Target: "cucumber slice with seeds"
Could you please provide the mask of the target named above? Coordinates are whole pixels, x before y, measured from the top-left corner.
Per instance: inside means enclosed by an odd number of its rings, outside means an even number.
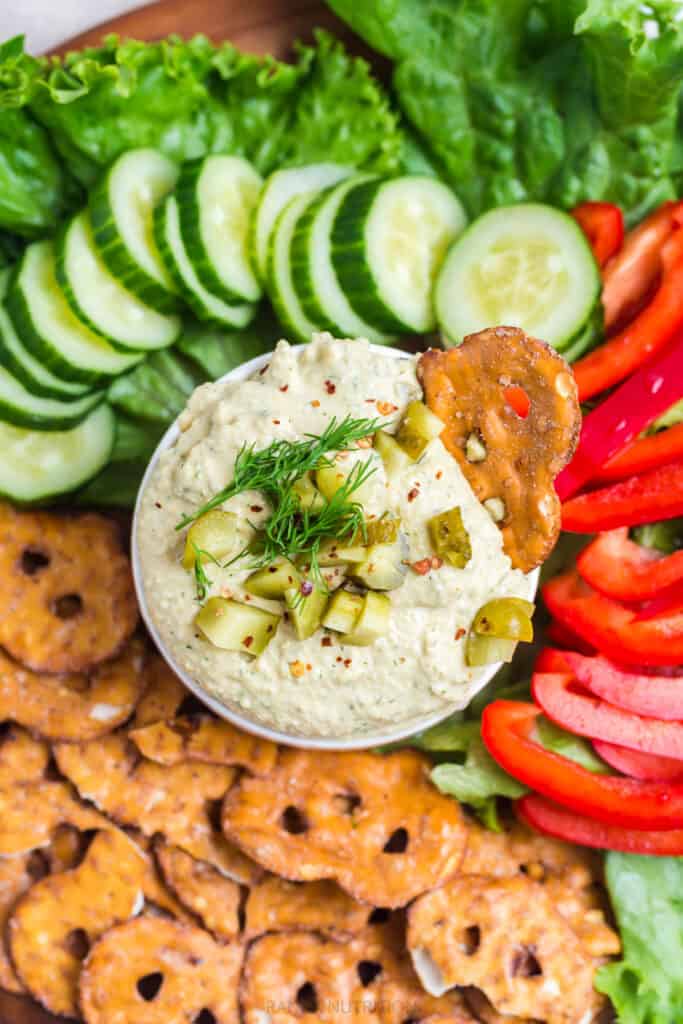
[[[117,158],[88,198],[95,243],[101,257],[111,274],[130,292],[149,307],[161,313],[174,313],[180,306],[173,281],[160,256],[153,237],[153,211],[158,202],[174,188],[178,175],[177,166],[157,150],[145,148],[128,151]]]
[[[249,303],[229,304],[205,288],[200,281],[184,247],[180,232],[178,205],[174,195],[171,195],[158,206],[154,215],[154,228],[156,241],[162,256],[186,301],[200,320],[235,329],[241,329],[251,322],[256,313],[257,306]]]
[[[463,207],[453,192],[434,178],[409,176],[386,181],[364,181],[349,189],[341,202],[332,227],[332,263],[341,287],[356,314],[380,331],[388,333],[426,333],[436,326],[432,292],[435,280],[448,248],[467,223]]]
[[[263,181],[251,164],[239,156],[213,155],[185,165],[181,172],[176,192],[183,244],[199,280],[207,290],[228,303],[257,301],[261,295],[261,289],[252,269],[249,254],[249,232],[252,214],[257,204]]]
[[[57,279],[73,311],[89,328],[116,348],[125,351],[149,351],[167,347],[175,342],[180,334],[181,322],[179,317],[161,314],[141,302],[110,274],[100,257],[95,246],[88,211],[83,211],[71,219],[62,231],[56,243],[56,265]]]
[[[67,430],[81,422],[90,411],[104,399],[104,391],[94,392],[82,397],[68,401],[39,397],[29,391],[7,370],[0,366],[0,420],[15,426],[44,431],[58,431]]]
[[[316,192],[308,192],[297,196],[290,201],[278,217],[270,241],[268,264],[268,293],[277,315],[291,339],[306,343],[311,340],[311,335],[322,327],[308,319],[299,300],[292,275],[291,244],[298,219],[315,198]]]
[[[328,188],[352,173],[351,169],[342,165],[331,163],[320,163],[297,168],[288,168],[277,171],[270,175],[263,186],[253,218],[250,233],[250,247],[252,259],[257,276],[265,285],[267,278],[268,256],[270,236],[279,215],[292,198],[305,192]]]
[[[5,304],[13,326],[25,349],[49,371],[64,380],[95,387],[107,377],[122,373],[140,361],[142,356],[138,354],[123,354],[115,350],[106,342],[87,328],[73,313],[57,283],[55,271],[55,253],[53,243],[47,240],[34,243],[27,247],[11,276]]]
[[[32,356],[22,344],[5,309],[0,305],[0,365],[9,371],[25,389],[40,397],[53,398],[66,402],[80,398],[88,392],[88,385],[63,381]]]
[[[601,288],[599,270],[583,232],[570,216],[552,207],[541,204],[521,204],[492,210],[477,219],[453,246],[440,273],[435,295],[439,323],[451,344],[457,344],[468,334],[499,324],[516,326],[562,350],[575,338],[592,313]]]

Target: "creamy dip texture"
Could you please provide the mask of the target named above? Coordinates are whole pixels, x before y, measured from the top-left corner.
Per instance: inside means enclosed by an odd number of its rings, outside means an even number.
[[[331,417],[376,417],[396,428],[409,401],[423,397],[416,375],[417,355],[398,360],[360,340],[340,341],[319,334],[300,352],[281,341],[268,366],[251,380],[206,384],[195,391],[180,419],[181,433],[176,443],[161,455],[141,500],[136,532],[146,604],[157,629],[175,662],[212,695],[261,724],[303,737],[351,737],[407,722],[443,709],[465,707],[483,674],[465,664],[465,637],[476,611],[492,597],[530,596],[530,581],[504,555],[500,531],[475,496],[457,464],[438,439],[431,442],[422,457],[388,481],[380,458],[373,449],[359,449],[349,457],[376,460],[369,499],[364,504],[367,516],[387,510],[398,516],[409,547],[405,559],[412,564],[433,555],[426,524],[430,518],[458,505],[471,540],[472,558],[462,570],[446,564],[423,575],[409,568],[403,585],[390,593],[392,609],[390,631],[368,647],[341,645],[337,635],[322,630],[299,642],[290,623],[282,621],[273,640],[259,657],[215,648],[192,625],[198,606],[193,576],[181,566],[184,536],[174,528],[183,514],[191,514],[232,480],[235,458],[245,442],[261,450],[277,439],[298,440],[306,434],[321,434]],[[243,582],[250,572],[210,567],[210,594],[244,600]],[[238,495],[221,506],[256,525],[269,517],[264,496],[254,491]],[[277,611],[275,602],[249,597],[254,605]]]

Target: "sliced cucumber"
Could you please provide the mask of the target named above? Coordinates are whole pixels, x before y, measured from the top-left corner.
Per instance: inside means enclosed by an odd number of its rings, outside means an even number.
[[[79,488],[98,473],[106,464],[113,448],[116,429],[114,412],[106,403],[102,403],[74,428],[61,432],[49,432],[24,429],[0,422],[0,494],[19,504],[46,500]]]
[[[167,347],[178,339],[181,328],[180,317],[160,314],[141,302],[110,274],[99,256],[94,241],[88,211],[83,211],[71,219],[60,234],[56,244],[57,254],[56,264],[57,280],[74,312],[89,328],[116,348],[125,351],[148,351]]]
[[[583,232],[570,216],[552,207],[541,204],[520,204],[492,210],[478,218],[453,246],[444,263],[436,288],[435,299],[439,323],[450,344],[458,344],[467,335],[494,325],[518,326],[561,350],[577,335],[591,314],[601,287],[599,270]]]
[[[348,177],[352,172],[350,168],[335,163],[321,163],[295,168],[289,168],[276,171],[268,177],[262,189],[252,221],[250,233],[250,246],[253,265],[257,275],[265,286],[267,278],[268,256],[269,241],[272,231],[278,216],[292,198],[305,192],[325,189]]]
[[[39,397],[27,390],[7,369],[0,367],[0,421],[21,427],[44,431],[56,431],[67,430],[81,422],[85,417],[104,398],[104,391],[92,392],[80,398],[63,401],[55,399]]]
[[[46,398],[54,398],[67,402],[81,397],[89,391],[86,384],[63,381],[32,356],[22,344],[5,309],[0,305],[0,365],[6,369],[31,393]]]
[[[5,304],[17,334],[25,349],[48,370],[65,380],[93,387],[101,383],[104,378],[122,373],[141,360],[141,355],[123,354],[116,351],[100,337],[90,331],[73,313],[56,281],[55,270],[55,255],[53,243],[46,240],[29,245],[11,276]]]
[[[347,337],[363,337],[374,343],[382,344],[392,340],[392,336],[377,330],[356,314],[341,287],[332,263],[331,248],[331,231],[339,208],[347,193],[361,181],[372,180],[367,176],[353,178],[325,191],[306,210],[297,224],[291,246],[292,277],[303,311],[310,321],[338,336]]]
[[[154,228],[156,241],[165,263],[188,304],[201,320],[236,329],[243,328],[254,318],[257,306],[249,303],[229,304],[207,290],[200,281],[184,247],[180,232],[178,206],[174,195],[171,195],[158,206],[154,215]]]
[[[341,287],[356,314],[379,330],[387,333],[428,332],[436,325],[433,301],[433,286],[448,248],[465,226],[466,218],[462,205],[451,190],[432,177],[408,176],[386,181],[365,181],[348,190],[341,203],[332,226],[332,262]]]
[[[174,188],[178,175],[178,167],[158,150],[145,148],[127,151],[117,158],[90,194],[89,205],[94,237],[100,256],[110,272],[126,289],[149,307],[161,313],[173,313],[179,308],[179,302],[173,281],[160,256],[153,237],[153,211],[158,202]]]
[[[176,191],[182,239],[188,256],[202,285],[213,294],[229,303],[257,301],[261,295],[261,289],[252,269],[249,252],[249,232],[252,215],[257,204],[263,181],[251,164],[240,156],[212,155],[200,160],[186,164],[181,173]]]
[[[292,199],[278,217],[270,239],[268,265],[268,293],[274,308],[283,326],[290,336],[290,340],[306,342],[311,341],[311,335],[325,326],[308,319],[300,303],[293,280],[291,258],[291,243],[298,219],[314,200],[317,193],[309,192],[298,195]]]

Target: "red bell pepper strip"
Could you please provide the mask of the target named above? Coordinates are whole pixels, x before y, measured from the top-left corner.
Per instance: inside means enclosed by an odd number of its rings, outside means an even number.
[[[683,828],[666,831],[643,831],[612,824],[606,824],[568,810],[536,794],[528,794],[516,801],[515,810],[520,819],[538,832],[568,842],[598,849],[616,850],[629,853],[656,856],[678,856],[683,854]]]
[[[675,404],[683,395],[683,331],[681,331],[662,352],[641,368],[593,411],[584,418],[578,448],[573,459],[557,478],[555,487],[562,501],[566,500],[579,490],[589,481],[599,476],[605,463],[622,451],[632,442],[655,420]],[[680,281],[683,288],[683,272]]]
[[[604,202],[585,202],[571,210],[571,215],[577,222],[586,236],[598,264],[602,268],[618,252],[624,239],[624,221],[621,209],[617,206]]]
[[[682,422],[650,436],[640,438],[633,442],[606,463],[599,472],[600,481],[605,481],[622,479],[637,473],[641,473],[672,461],[683,458],[683,424]]]
[[[572,570],[549,581],[543,589],[543,596],[550,614],[612,660],[621,664],[644,666],[675,665],[683,663],[683,607],[673,608],[668,613],[639,621],[637,612],[596,592],[581,579],[576,571]]]
[[[627,527],[600,534],[596,539],[581,552],[577,559],[577,568],[583,579],[597,590],[615,599],[628,602],[644,601],[655,597],[663,591],[683,580],[683,550],[664,557],[655,551],[641,546],[629,539]]]
[[[655,286],[662,270],[662,251],[667,240],[680,224],[683,204],[668,202],[662,205],[626,236],[618,254],[606,269],[603,275],[604,285],[602,299],[605,316],[605,325],[608,330],[632,316]]]
[[[556,672],[571,672],[578,681],[595,696],[615,706],[648,718],[670,721],[683,721],[683,677],[672,675],[652,675],[627,671],[602,656],[587,657],[572,651],[553,652],[559,656],[553,667],[547,668],[543,666],[550,664],[551,649],[547,649],[537,661],[535,671]],[[539,664],[545,654],[545,660],[539,670]]]
[[[534,699],[548,718],[571,733],[594,740],[602,740],[646,753],[683,760],[683,723],[645,717],[612,705],[588,693],[576,691],[577,681],[573,674],[551,673],[536,673],[532,679],[532,692]]]
[[[649,471],[572,498],[562,506],[562,528],[566,531],[580,533],[592,533],[665,520],[683,515],[683,459]]]
[[[644,782],[614,775],[596,774],[560,755],[545,749],[533,739],[534,724],[541,711],[532,704],[498,699],[485,707],[482,718],[482,738],[493,758],[510,774],[529,787],[570,809],[603,822],[629,828],[664,830],[683,827],[683,784]]]
[[[565,674],[573,672],[566,657],[568,650],[560,650],[550,647],[544,647],[536,659],[533,670],[534,674],[541,673],[561,673]]]
[[[601,393],[617,384],[633,373],[669,343],[674,336],[683,326],[683,304],[680,297],[683,290],[683,231],[679,230],[672,236],[667,244],[669,251],[670,268],[664,271],[660,286],[650,302],[627,326],[601,346],[575,363],[573,367],[578,388],[579,399],[583,402]]]
[[[595,648],[563,624],[553,620],[548,626],[546,630],[546,637],[554,646],[564,649],[571,649],[589,655],[595,653]]]
[[[596,739],[593,744],[596,753],[611,767],[620,772],[633,778],[648,781],[666,781],[683,780],[683,763],[679,760],[632,750]]]

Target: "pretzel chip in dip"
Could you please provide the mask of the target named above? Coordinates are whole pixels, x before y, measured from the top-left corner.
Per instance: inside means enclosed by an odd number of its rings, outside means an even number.
[[[459,804],[439,792],[429,779],[429,762],[421,754],[406,750],[383,756],[371,753],[324,753],[282,749],[275,770],[264,779],[244,777],[225,799],[222,818],[224,834],[267,870],[297,882],[331,878],[356,899],[377,906],[392,908],[404,906],[421,893],[447,880],[457,871],[465,849],[467,830]]]

